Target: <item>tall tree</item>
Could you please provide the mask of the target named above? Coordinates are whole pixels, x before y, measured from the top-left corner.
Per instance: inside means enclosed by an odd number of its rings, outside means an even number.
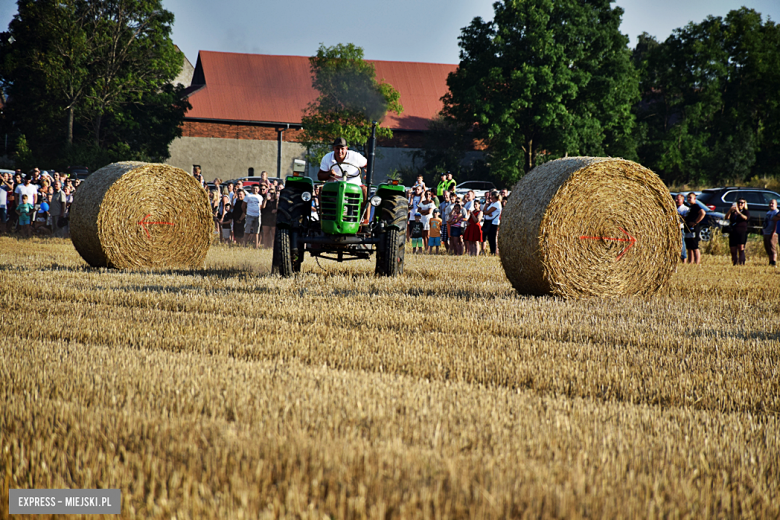
[[[369,139],[372,121],[382,121],[388,111],[400,114],[403,110],[399,100],[401,95],[388,83],[377,81],[374,65],[364,60],[362,48],[349,44],[338,44],[331,47],[320,45],[316,55],[310,58],[313,86],[319,93],[319,97],[305,109],[302,123],[304,131],[302,141],[309,150],[309,161],[318,162],[327,151],[332,141],[337,137],[343,137],[351,144],[363,146]],[[388,128],[379,126],[377,130],[378,137],[392,138],[392,131]]]
[[[638,79],[627,47],[628,39],[618,31],[623,9],[610,7],[610,0],[505,0],[494,3],[495,19],[487,22],[478,17],[462,31],[459,43],[461,48],[459,69],[448,77],[449,93],[444,96],[444,114],[458,122],[472,126],[475,136],[487,143],[490,168],[510,183],[541,161],[570,154],[635,155],[631,133],[635,122],[629,108],[638,97]]]
[[[143,106],[159,111],[159,117],[148,119],[149,124],[174,125],[170,128],[150,128],[146,133],[158,140],[163,135],[175,135],[189,105],[168,95],[162,104],[165,86],[181,69],[183,57],[169,38],[174,15],[162,8],[161,0],[18,0],[18,13],[10,23],[7,35],[0,44],[0,78],[9,98],[7,120],[12,121],[16,130],[26,136],[34,157],[48,164],[59,164],[70,156],[92,158],[98,162],[121,158],[146,157],[149,150],[161,151],[160,144],[147,141],[139,147],[137,136],[132,139],[119,130],[134,111]],[[165,153],[154,158],[165,159],[170,138],[164,143]]]
[[[642,102],[637,105],[639,154],[645,164],[657,170],[668,182],[689,182],[701,184],[741,181],[755,174],[780,175],[780,102],[776,94],[780,89],[780,29],[772,21],[762,22],[760,14],[751,9],[742,8],[728,13],[725,18],[710,16],[700,23],[692,23],[675,31],[662,43],[655,42],[635,50],[634,57],[642,76]]]

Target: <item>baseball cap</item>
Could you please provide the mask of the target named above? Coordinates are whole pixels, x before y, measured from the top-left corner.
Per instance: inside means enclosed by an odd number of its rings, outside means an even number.
[[[340,138],[336,138],[333,143],[332,146],[341,146],[345,147],[349,145],[347,144],[346,140],[342,137],[338,137]]]

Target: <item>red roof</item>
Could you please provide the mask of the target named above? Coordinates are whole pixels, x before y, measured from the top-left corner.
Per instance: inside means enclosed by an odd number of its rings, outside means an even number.
[[[309,58],[300,56],[281,56],[200,51],[188,98],[193,108],[186,115],[186,119],[198,119],[300,124],[303,111],[318,95],[312,86]],[[401,103],[404,109],[402,115],[388,114],[383,125],[395,130],[425,130],[429,121],[442,109],[441,97],[447,92],[446,77],[458,67],[445,64],[366,60],[374,64],[378,80],[384,80],[399,91]]]

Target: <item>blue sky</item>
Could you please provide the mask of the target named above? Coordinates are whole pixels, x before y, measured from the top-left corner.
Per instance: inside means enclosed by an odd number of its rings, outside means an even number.
[[[199,50],[309,56],[316,52],[319,44],[353,43],[363,48],[367,59],[445,63],[457,63],[459,50],[457,42],[461,29],[477,16],[492,20],[492,0],[450,0],[446,2],[425,0],[395,0],[391,2],[371,0],[341,0],[337,2],[325,2],[321,0],[221,0],[163,0],[163,5],[176,16],[173,39],[194,65]],[[724,16],[729,11],[744,5],[754,9],[776,22],[780,21],[780,0],[654,0],[619,0],[615,3],[625,9],[621,31],[629,36],[633,46],[637,35],[645,31],[663,41],[674,29],[692,22],[701,22],[707,15]],[[6,28],[16,11],[16,1],[0,0],[0,27]]]

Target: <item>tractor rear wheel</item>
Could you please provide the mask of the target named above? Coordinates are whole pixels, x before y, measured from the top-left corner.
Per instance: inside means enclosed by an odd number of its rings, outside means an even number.
[[[277,227],[274,244],[272,263],[272,273],[278,274],[284,277],[292,277],[295,271],[300,271],[300,261],[295,262],[294,255],[291,244],[291,229]],[[295,268],[297,262],[297,270]]]

